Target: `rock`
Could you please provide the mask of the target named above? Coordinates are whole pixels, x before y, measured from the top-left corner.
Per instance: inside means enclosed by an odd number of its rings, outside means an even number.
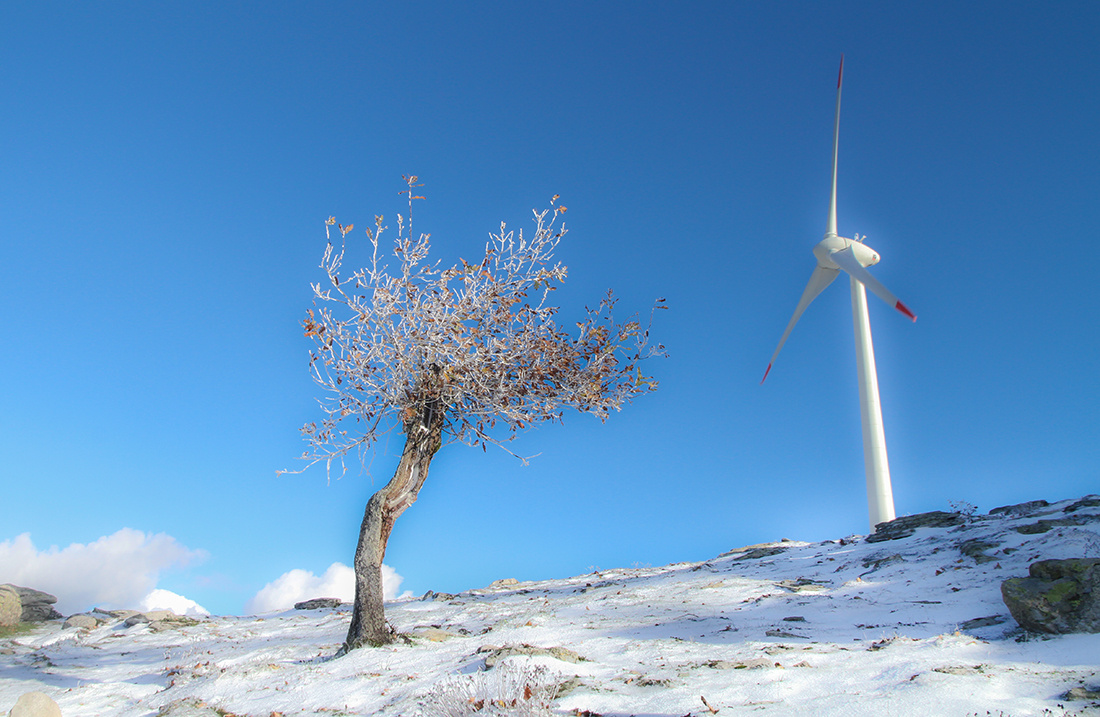
[[[1100,496],[1094,495],[1090,495],[1082,498],[1064,509],[1064,513],[1071,513],[1083,508],[1100,506]]]
[[[9,717],[63,717],[60,709],[56,703],[47,695],[41,692],[28,692],[19,697],[15,705],[9,713]]]
[[[799,577],[800,578],[781,580],[776,583],[777,586],[789,591],[794,592],[812,591],[823,590],[828,587],[828,583],[807,578]]]
[[[135,610],[109,610],[98,607],[92,610],[91,614],[101,620],[102,623],[107,618],[123,621],[141,613]]]
[[[189,699],[178,700],[162,707],[156,712],[156,717],[233,717],[232,713],[215,708],[198,699],[188,698]]]
[[[495,589],[511,587],[519,584],[518,580],[514,578],[507,578],[494,581],[487,587],[490,589]]]
[[[437,593],[429,590],[425,594],[421,599],[423,601],[450,601],[455,599],[457,595],[441,592]]]
[[[21,622],[40,622],[62,618],[62,615],[53,608],[53,604],[57,602],[57,597],[34,589],[10,585],[5,586],[15,590],[19,595],[22,607]]]
[[[564,647],[556,647],[544,648],[525,644],[520,645],[507,645],[500,647],[488,645],[480,647],[476,653],[481,654],[486,654],[485,665],[487,669],[491,669],[502,659],[516,655],[539,656],[548,656],[565,662],[576,663],[587,660],[574,652]]]
[[[1001,587],[1002,597],[1014,619],[1026,630],[1051,634],[1086,633],[1100,633],[1100,559],[1040,560],[1029,567],[1029,578],[1012,578],[1003,582]]]
[[[167,618],[153,619],[149,622],[149,627],[155,632],[162,632],[167,630],[193,626],[199,624],[199,621],[193,618],[171,614]],[[144,613],[147,618],[152,616],[152,613]]]
[[[455,634],[439,628],[430,627],[415,631],[415,634],[421,637],[423,637],[433,642],[443,642],[456,636]]]
[[[1059,698],[1067,701],[1084,700],[1100,700],[1100,689],[1090,689],[1084,686],[1081,686],[1070,689]]]
[[[765,551],[762,556],[771,555],[787,550],[790,546],[779,546],[773,541],[768,543],[761,543],[744,546],[727,551],[719,555],[718,558],[727,557],[739,553],[747,553],[757,551]],[[779,542],[791,542],[782,540]]]
[[[893,563],[901,562],[905,562],[904,556],[897,554],[881,557],[881,553],[879,556],[870,557],[863,560],[863,568],[869,568],[869,572],[874,572]]]
[[[788,550],[788,547],[771,547],[755,548],[748,550],[742,555],[734,559],[736,560],[745,560],[758,559],[779,554]]]
[[[901,517],[876,525],[874,533],[866,538],[867,542],[873,543],[906,538],[914,534],[915,530],[919,528],[939,528],[960,525],[966,522],[966,518],[963,514],[956,512],[933,511]]]
[[[963,665],[952,665],[937,667],[933,668],[932,672],[960,676],[966,676],[978,674],[985,674],[985,669],[987,665],[980,664],[971,666]]]
[[[1054,527],[1083,525],[1088,522],[1088,516],[1081,516],[1056,519],[1043,519],[1031,524],[1016,527],[1017,532],[1024,534],[1038,534],[1048,532]]]
[[[964,622],[958,626],[960,630],[966,631],[980,628],[989,627],[1001,624],[1005,622],[1007,618],[1002,615],[997,615],[972,619]]]
[[[141,613],[151,622],[167,620],[173,620],[179,618],[173,611],[167,610],[152,610]]]
[[[979,539],[972,539],[963,542],[958,547],[961,553],[966,556],[971,557],[976,563],[980,564],[996,560],[984,552],[995,547],[999,544]]]
[[[21,623],[22,607],[21,600],[19,594],[12,586],[6,585],[0,586],[0,626],[13,626]]]
[[[141,624],[147,624],[151,622],[148,617],[141,613],[137,613],[132,615],[124,620],[124,624],[128,627],[130,627]]]
[[[804,637],[787,631],[776,629],[770,629],[765,632],[765,636],[786,639],[792,639]]]
[[[1032,513],[1041,508],[1049,507],[1049,503],[1044,500],[1037,500],[1011,505],[998,507],[989,511],[989,515],[1004,515],[1007,517],[1027,515]]]
[[[94,629],[99,625],[99,620],[93,616],[88,614],[76,614],[69,617],[63,624],[63,629],[71,629],[75,628]]]
[[[336,608],[343,602],[337,598],[323,597],[325,598],[317,598],[295,603],[294,610],[310,610],[326,608]]]
[[[635,682],[636,685],[640,687],[658,687],[666,689],[671,688],[673,685],[671,680],[664,678],[642,677]]]

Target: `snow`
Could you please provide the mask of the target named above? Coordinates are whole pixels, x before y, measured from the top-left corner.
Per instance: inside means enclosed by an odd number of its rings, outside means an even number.
[[[1023,515],[976,516],[961,526],[920,530],[906,539],[869,543],[858,536],[817,543],[785,541],[739,549],[707,561],[652,568],[607,570],[566,579],[505,585],[466,592],[448,599],[404,599],[387,604],[388,619],[411,640],[383,648],[364,648],[334,660],[350,619],[350,606],[249,617],[211,617],[165,629],[114,622],[91,630],[63,629],[57,622],[0,642],[0,714],[24,692],[42,690],[58,701],[65,716],[151,717],[176,704],[203,704],[238,715],[352,715],[533,714],[674,717],[761,713],[767,715],[1045,715],[1100,714],[1091,702],[1062,699],[1069,689],[1100,684],[1100,634],[1039,637],[1021,633],[1000,598],[1000,584],[1005,578],[1026,575],[1029,563],[1044,558],[1095,557],[1100,550],[1100,506],[1065,513],[1069,500]],[[563,647],[582,658],[574,664],[565,653],[506,656],[485,672],[492,646]],[[1015,528],[1073,516],[1081,525],[1057,524],[1045,532],[1025,534]],[[980,562],[959,545],[976,539],[990,544]],[[518,700],[515,708],[494,707],[494,699]]]

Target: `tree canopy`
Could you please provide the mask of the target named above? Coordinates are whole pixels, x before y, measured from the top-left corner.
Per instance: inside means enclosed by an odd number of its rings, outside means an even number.
[[[592,413],[603,420],[637,394],[655,390],[658,382],[642,373],[639,362],[665,349],[649,343],[649,328],[635,318],[616,324],[612,313],[617,301],[610,291],[567,328],[559,324],[550,296],[566,279],[566,268],[554,255],[566,232],[562,218],[567,210],[553,197],[550,208],[534,212],[534,231],[511,230],[502,222],[498,233],[491,233],[479,262],[460,261],[447,269],[429,260],[430,234],[413,235],[411,215],[418,185],[416,176],[407,177],[409,216],[397,216],[397,233],[388,252],[382,246],[387,227],[379,214],[365,233],[369,262],[345,274],[344,265],[354,226],[326,220],[327,245],[321,265],[329,281],[312,285],[317,311],[311,309],[303,322],[305,335],[315,341],[310,360],[312,375],[324,391],[320,403],[326,417],[319,423],[309,423],[301,429],[311,448],[302,457],[311,462],[341,463],[350,452],[361,453],[388,431],[407,424],[430,404],[443,411],[443,436],[472,445],[505,444],[516,432],[538,422],[561,420],[567,408]],[[661,298],[653,308],[665,308]]]

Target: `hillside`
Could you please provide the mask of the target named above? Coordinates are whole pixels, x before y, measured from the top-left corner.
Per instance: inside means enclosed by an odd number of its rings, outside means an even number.
[[[859,536],[817,543],[782,541],[736,549],[708,561],[652,568],[604,570],[568,579],[521,583],[505,581],[454,596],[434,595],[388,604],[388,617],[409,639],[405,645],[361,650],[333,661],[349,620],[348,606],[251,617],[216,617],[196,622],[127,625],[115,618],[94,629],[63,629],[57,622],[0,642],[0,714],[24,692],[41,689],[57,701],[65,717],[101,716],[326,715],[538,714],[667,717],[746,714],[783,715],[1035,715],[1100,714],[1091,700],[1063,700],[1069,689],[1100,685],[1100,634],[1041,637],[1025,634],[1008,613],[999,593],[1004,578],[1027,575],[1029,563],[1046,558],[1100,557],[1100,498],[1028,506],[984,516],[955,514],[941,527],[920,527],[907,537],[871,542]],[[515,708],[495,707],[492,699],[518,700]]]

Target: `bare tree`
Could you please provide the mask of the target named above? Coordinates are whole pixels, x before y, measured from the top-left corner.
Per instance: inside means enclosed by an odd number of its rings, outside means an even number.
[[[390,253],[382,249],[383,217],[375,216],[375,228],[366,230],[369,258],[365,267],[342,273],[351,227],[326,220],[327,245],[321,265],[329,281],[312,285],[317,311],[310,310],[302,326],[316,344],[309,361],[313,377],[323,390],[323,422],[306,424],[301,431],[311,448],[302,455],[311,464],[324,461],[330,470],[335,460],[345,471],[345,457],[356,453],[360,462],[379,437],[396,427],[405,433],[404,450],[393,478],[369,499],[363,519],[354,562],[356,589],[353,616],[343,650],[392,642],[396,632],[385,622],[381,567],[393,522],[417,499],[433,457],[446,439],[475,446],[504,445],[522,429],[542,421],[560,421],[566,408],[592,413],[602,420],[636,395],[656,389],[656,381],[641,374],[640,361],[664,350],[649,345],[649,330],[634,320],[616,324],[611,313],[616,302],[610,291],[567,332],[556,323],[557,308],[547,300],[566,276],[566,267],[552,259],[565,230],[559,220],[566,210],[561,204],[534,214],[534,233],[510,232],[503,223],[485,246],[483,258],[474,265],[463,260],[447,269],[428,262],[429,234],[413,235],[411,213],[418,183],[416,176],[406,177],[410,218],[397,217],[398,230]],[[340,233],[340,246],[332,243],[333,227]]]

